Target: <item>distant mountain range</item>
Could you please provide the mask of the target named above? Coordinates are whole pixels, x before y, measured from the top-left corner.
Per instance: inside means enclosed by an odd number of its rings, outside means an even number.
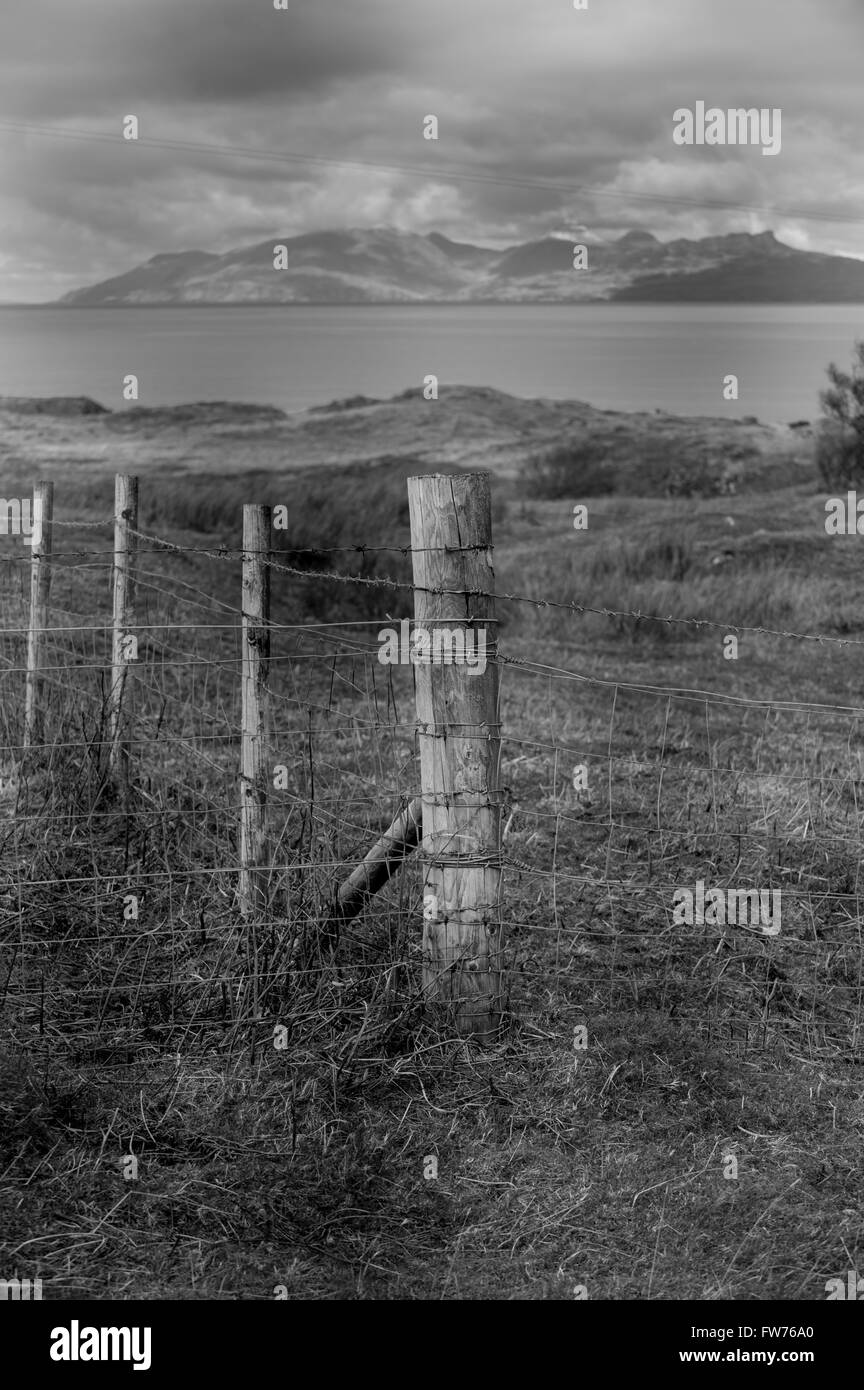
[[[60,304],[80,306],[183,304],[467,302],[776,302],[864,303],[864,260],[795,250],[768,232],[661,241],[646,231],[630,231],[616,240],[603,242],[576,234],[572,238],[550,237],[501,250],[456,242],[436,232],[424,235],[383,228],[316,232],[289,238],[276,238],[220,254],[198,251],[160,254],[124,274],[65,295]],[[574,269],[573,246],[581,241],[587,248],[587,268]],[[286,246],[286,269],[274,269],[274,247]]]

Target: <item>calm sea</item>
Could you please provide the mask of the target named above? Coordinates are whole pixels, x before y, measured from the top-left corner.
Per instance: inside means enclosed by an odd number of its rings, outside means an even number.
[[[304,306],[120,309],[0,308],[0,395],[88,395],[113,408],[122,408],[121,381],[128,372],[139,376],[141,405],[224,399],[274,404],[290,412],[356,394],[385,398],[436,374],[441,383],[488,385],[517,395],[582,399],[604,409],[665,409],[681,413],[755,415],[768,422],[815,418],[829,360],[848,367],[854,339],[864,336],[864,306]],[[739,401],[723,401],[723,378],[732,372],[739,378]]]

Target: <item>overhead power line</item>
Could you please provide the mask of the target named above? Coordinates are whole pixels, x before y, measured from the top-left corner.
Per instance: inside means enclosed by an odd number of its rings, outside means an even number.
[[[0,129],[52,138],[72,139],[189,153],[235,157],[288,164],[297,163],[321,166],[355,168],[451,181],[493,185],[557,193],[564,197],[597,197],[660,205],[747,212],[811,221],[862,226],[864,217],[852,214],[821,212],[769,203],[753,204],[724,199],[698,198],[528,179],[511,175],[476,172],[464,167],[440,166],[433,162],[423,166],[317,155],[297,151],[269,150],[226,144],[141,137],[134,141],[126,141],[120,132],[114,133],[41,126],[29,123],[0,120]]]

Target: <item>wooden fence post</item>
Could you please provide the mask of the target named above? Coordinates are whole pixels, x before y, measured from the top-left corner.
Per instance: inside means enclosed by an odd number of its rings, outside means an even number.
[[[268,894],[267,872],[268,845],[266,824],[267,776],[264,761],[264,732],[269,729],[270,569],[267,560],[271,544],[271,507],[258,505],[243,505],[243,526],[241,722],[240,904],[244,917],[258,915],[266,909]]]
[[[129,772],[129,746],[127,733],[130,719],[130,696],[126,689],[129,660],[135,658],[127,643],[133,638],[135,585],[134,564],[137,548],[138,510],[138,477],[126,475],[115,475],[113,594],[112,674],[109,701],[109,772],[113,779],[118,777],[128,784]]]
[[[53,506],[54,482],[42,480],[34,484],[33,491],[31,587],[26,671],[24,733],[23,740],[24,748],[29,749],[43,738],[44,714],[42,703],[43,682],[40,673],[44,643],[43,638],[48,623],[53,537]]]
[[[491,500],[488,474],[414,476],[408,479],[415,609],[414,652],[419,655],[418,628],[430,634],[432,660],[414,664],[423,811],[421,854],[424,861],[424,988],[428,996],[452,1009],[459,1034],[488,1042],[496,1038],[502,1006],[503,970],[503,926],[500,915],[501,847],[499,681],[491,556]]]

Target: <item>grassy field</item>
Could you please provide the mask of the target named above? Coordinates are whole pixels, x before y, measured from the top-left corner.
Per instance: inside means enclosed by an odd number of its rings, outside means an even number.
[[[861,1267],[863,1111],[860,894],[864,607],[858,539],[825,536],[823,497],[803,439],[786,459],[777,445],[742,456],[730,487],[726,442],[704,456],[695,496],[680,480],[691,437],[658,446],[644,497],[633,492],[636,434],[593,451],[590,486],[575,448],[571,482],[549,479],[544,438],[484,436],[463,462],[492,464],[496,581],[501,600],[503,779],[507,792],[503,913],[507,925],[509,997],[500,1043],[468,1048],[424,1013],[419,993],[422,898],[418,866],[410,862],[331,951],[319,934],[335,887],[417,785],[410,672],[377,664],[377,627],[411,612],[405,590],[312,577],[324,571],[409,582],[406,476],[459,467],[458,438],[420,457],[391,433],[360,459],[345,411],[351,459],[273,472],[274,448],[253,472],[222,468],[202,484],[199,441],[169,458],[154,431],[142,476],[142,528],[181,549],[142,544],[140,610],[148,627],[135,677],[136,786],[124,801],[103,775],[106,634],[78,630],[109,621],[109,525],[114,454],[101,445],[58,478],[58,517],[66,518],[52,593],[57,624],[46,704],[46,750],[0,814],[0,1042],[0,1275],[41,1276],[46,1298],[305,1299],[572,1299],[582,1287],[590,1299],[824,1299],[826,1281]],[[241,502],[289,504],[274,592],[272,761],[287,765],[289,789],[271,793],[276,885],[273,918],[250,933],[236,912],[239,568],[236,555]],[[748,928],[673,925],[672,893],[696,884],[782,889],[783,930],[775,939]],[[25,566],[4,539],[0,739],[10,751],[21,743]],[[27,417],[4,489],[52,470]],[[849,646],[749,631],[749,627],[846,639]],[[573,792],[570,769],[588,765],[590,796]],[[573,531],[572,508],[588,504],[588,530]],[[724,638],[738,629],[738,661],[724,659]],[[581,605],[591,613],[536,606],[525,598]],[[127,894],[139,897],[139,919],[123,918]],[[250,439],[237,446],[248,470],[256,453]],[[588,1048],[574,1052],[576,1026],[587,1027]]]

